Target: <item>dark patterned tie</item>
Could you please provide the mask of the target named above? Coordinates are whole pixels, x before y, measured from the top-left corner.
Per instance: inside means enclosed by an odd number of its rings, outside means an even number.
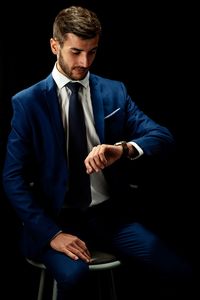
[[[85,210],[88,207],[91,201],[90,178],[88,174],[86,173],[86,169],[84,164],[84,160],[88,153],[86,132],[85,121],[82,105],[78,96],[78,91],[81,85],[77,82],[74,83],[70,82],[66,85],[71,91],[72,93],[70,97],[69,108],[69,129],[68,150],[69,172],[69,198],[67,201],[67,205]]]

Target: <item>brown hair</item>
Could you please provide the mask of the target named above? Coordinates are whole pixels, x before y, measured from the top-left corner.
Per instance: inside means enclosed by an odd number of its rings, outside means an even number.
[[[56,17],[54,22],[53,25],[53,38],[57,40],[60,43],[61,47],[64,41],[67,37],[67,33],[72,33],[84,39],[88,39],[93,38],[101,33],[101,24],[96,14],[93,12],[85,8],[78,6],[71,6],[67,8],[60,11]]]

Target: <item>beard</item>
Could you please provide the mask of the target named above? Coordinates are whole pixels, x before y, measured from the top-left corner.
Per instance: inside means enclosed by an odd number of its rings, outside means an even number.
[[[87,74],[89,69],[88,68],[84,68],[77,65],[72,68],[69,67],[69,66],[64,60],[61,52],[60,52],[58,57],[58,61],[59,69],[60,67],[62,74],[63,72],[69,79],[74,80],[80,80],[84,79]]]

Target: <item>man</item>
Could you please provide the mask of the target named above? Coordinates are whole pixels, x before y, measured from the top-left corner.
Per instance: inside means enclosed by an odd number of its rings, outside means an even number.
[[[101,31],[101,25],[95,13],[84,8],[72,6],[59,12],[53,24],[53,36],[50,41],[51,49],[57,59],[52,72],[47,78],[20,92],[12,98],[13,109],[12,128],[8,140],[7,153],[3,175],[3,181],[6,194],[22,222],[23,226],[22,250],[25,256],[42,261],[57,280],[58,288],[58,299],[74,299],[76,287],[83,283],[88,273],[88,265],[91,261],[91,249],[99,247],[106,251],[112,251],[123,261],[139,265],[147,272],[152,272],[164,278],[173,278],[188,270],[183,261],[163,245],[159,238],[136,221],[134,212],[130,212],[128,201],[130,197],[126,171],[127,163],[142,156],[148,157],[165,156],[173,146],[173,138],[168,129],[156,123],[141,111],[128,94],[123,83],[100,77],[89,72],[97,52]],[[76,117],[76,113],[71,119],[71,99],[76,93],[68,82],[79,82],[78,96],[82,104],[84,120],[75,133],[70,133],[76,124],[70,126]],[[87,152],[83,160],[72,167],[71,156],[76,152],[75,159],[80,159],[83,143],[72,146],[71,138],[75,142],[81,139],[78,131],[86,126]],[[88,180],[90,184],[88,196],[83,200]],[[85,169],[82,176],[83,165]]]

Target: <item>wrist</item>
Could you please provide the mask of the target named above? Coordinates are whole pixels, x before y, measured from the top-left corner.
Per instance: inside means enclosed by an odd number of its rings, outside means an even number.
[[[131,144],[133,143],[127,143],[127,145],[129,149],[129,153],[128,157],[130,160],[134,160],[139,154],[138,150],[134,147],[135,146]]]
[[[120,146],[121,146],[123,151],[122,153],[122,157],[128,158],[129,159],[133,159],[139,154],[137,150],[131,143],[127,143],[126,141],[121,141],[116,143],[113,145]]]
[[[120,157],[124,157],[127,158],[129,155],[129,148],[126,141],[121,141],[114,144],[116,146],[121,146],[122,148],[122,156]]]

